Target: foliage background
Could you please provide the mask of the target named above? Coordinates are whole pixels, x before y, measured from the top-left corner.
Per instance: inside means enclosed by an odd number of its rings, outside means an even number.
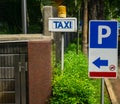
[[[52,96],[50,100],[50,103],[53,104],[100,104],[100,99],[101,95],[100,94],[101,80],[99,79],[90,79],[88,76],[88,60],[86,56],[80,51],[79,54],[76,54],[76,48],[77,48],[75,44],[73,44],[69,46],[68,51],[67,49],[65,53],[64,64],[65,64],[63,72],[62,70],[61,72],[60,65],[59,63],[58,66],[54,68],[53,77],[53,83],[52,81],[53,91]],[[105,104],[111,104],[109,100],[109,97],[106,90],[105,95]]]
[[[78,20],[83,20],[84,12],[83,13],[84,9],[83,10],[84,5],[83,1],[86,1],[84,0],[26,0],[27,2],[27,19],[28,33],[42,33],[43,29],[43,18],[42,14],[43,6],[47,5],[51,5],[56,7],[59,5],[66,5],[67,7],[67,16],[72,17],[74,16],[78,18]],[[0,34],[7,33],[14,34],[18,33],[22,33],[22,17],[21,13],[22,5],[21,1],[23,0],[0,0]],[[96,15],[98,18],[99,13],[101,10],[100,8],[104,7],[104,13],[100,13],[102,15],[104,14],[105,19],[118,19],[116,20],[120,21],[120,0],[87,0],[88,4],[88,15],[89,19],[94,19]],[[99,2],[103,2],[103,6],[101,7]],[[96,9],[94,8],[96,5]],[[79,14],[79,18],[78,16]],[[97,17],[96,19],[98,19]]]

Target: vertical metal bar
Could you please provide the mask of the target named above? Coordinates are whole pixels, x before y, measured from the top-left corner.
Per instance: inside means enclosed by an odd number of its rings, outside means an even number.
[[[20,56],[16,55],[14,57],[14,65],[15,79],[15,103],[17,104],[21,104],[20,99],[20,78],[19,67],[19,63],[18,65],[19,61],[19,57]]]
[[[1,86],[0,90],[1,88],[0,93],[1,97],[2,97],[3,85],[2,81],[0,81],[0,88]],[[0,68],[0,79],[2,79],[2,68]],[[0,55],[0,67],[2,67],[2,59]],[[0,102],[2,102],[2,98],[0,98]]]
[[[2,74],[1,67],[1,55],[0,57],[0,80],[2,78]]]
[[[62,35],[61,42],[61,70],[65,69],[64,68],[64,33],[60,34]]]
[[[0,94],[1,96],[0,100],[2,101],[0,101],[2,104],[3,100],[3,96],[2,98],[3,94],[2,91],[3,93],[3,82],[1,80],[1,85],[0,86],[1,86],[1,90]],[[1,55],[0,58],[0,67],[3,67],[2,66],[2,60],[3,62]],[[1,71],[0,70],[1,75],[0,73],[0,77],[2,80],[2,68],[0,69]],[[3,50],[3,48],[1,53],[2,55]]]
[[[23,33],[26,34],[27,34],[27,5],[26,0],[22,0],[22,6],[21,4],[22,10],[22,23]]]
[[[25,59],[25,55],[21,55],[21,104],[26,104],[26,70],[25,65],[26,67]]]
[[[5,57],[6,56],[2,56],[4,63],[2,63],[2,65],[4,68],[6,64]],[[6,81],[3,81],[3,92],[2,92],[4,95],[4,88],[6,88]],[[5,79],[5,69],[2,68],[2,69],[3,74],[2,72],[3,76],[2,74],[3,77],[1,78]],[[3,97],[2,101],[3,99],[3,103],[6,99],[7,101],[6,97],[7,96]],[[5,46],[4,48],[4,53],[2,54],[5,54],[6,50]]]
[[[102,78],[101,81],[101,104],[104,104],[104,78]]]

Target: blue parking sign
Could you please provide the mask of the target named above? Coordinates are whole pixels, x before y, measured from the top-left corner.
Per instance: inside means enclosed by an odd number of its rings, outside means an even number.
[[[105,20],[91,20],[89,23],[89,73],[88,73],[90,78],[103,78],[107,77],[108,78],[117,78],[118,62],[118,23],[117,21]]]
[[[101,21],[103,20],[99,21],[91,20],[89,26],[89,36],[90,34],[89,38],[90,37],[89,41],[90,39],[90,43],[89,47],[92,48],[116,48],[117,46],[117,21]]]

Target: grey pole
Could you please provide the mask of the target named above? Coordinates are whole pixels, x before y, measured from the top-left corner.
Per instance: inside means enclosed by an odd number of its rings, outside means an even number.
[[[102,78],[101,81],[101,104],[104,104],[104,78]]]
[[[22,29],[24,34],[27,34],[27,5],[26,0],[22,0],[22,6],[21,4],[22,12]]]
[[[62,31],[61,36],[62,34],[61,41],[61,70],[65,69],[64,68],[64,33]]]

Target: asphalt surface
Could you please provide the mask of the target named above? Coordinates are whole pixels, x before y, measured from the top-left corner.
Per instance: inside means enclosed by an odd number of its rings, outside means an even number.
[[[120,104],[120,61],[118,61],[119,64],[118,65],[119,67],[118,68],[117,79],[107,79],[106,81],[108,89],[108,90],[112,104]],[[119,59],[120,59],[120,58],[119,57]]]

